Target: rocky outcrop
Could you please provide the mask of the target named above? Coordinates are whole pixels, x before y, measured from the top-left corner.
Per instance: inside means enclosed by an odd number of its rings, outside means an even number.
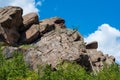
[[[68,60],[72,61],[78,59],[82,52],[82,49],[86,48],[85,47],[84,45],[80,45],[83,43],[83,37],[76,32],[64,29],[65,30],[57,31],[52,31],[46,34],[45,33],[38,42],[33,45],[37,47],[36,48],[32,48],[27,50],[25,58],[27,63],[34,63],[30,66],[33,66],[34,70],[35,68],[36,67],[38,63],[43,64],[49,64],[53,66],[54,68],[58,63],[59,65],[60,61],[64,60]],[[75,39],[73,38],[74,34],[78,34],[79,35],[79,39],[75,41],[74,41]]]
[[[97,51],[98,45],[98,44],[96,41],[89,43],[86,45],[84,41],[84,39],[80,33],[75,30],[70,30],[66,28],[65,24],[65,20],[61,18],[57,17],[50,18],[38,21],[38,17],[37,14],[33,13],[28,14],[22,17],[22,9],[18,7],[6,7],[0,9],[0,41],[3,41],[8,44],[13,46],[16,44],[20,46],[20,44],[29,44],[33,46],[29,48],[15,47],[7,47],[3,50],[3,54],[7,56],[5,57],[8,59],[12,57],[12,53],[16,50],[20,50],[23,51],[25,61],[30,65],[30,68],[35,69],[37,69],[37,66],[40,65],[48,64],[55,68],[59,63],[65,60],[70,61],[74,61],[81,65],[82,66],[86,67],[86,69],[90,71],[91,70],[98,71],[106,65],[110,65],[114,63],[115,62],[115,58],[112,56],[104,55],[101,51]]]

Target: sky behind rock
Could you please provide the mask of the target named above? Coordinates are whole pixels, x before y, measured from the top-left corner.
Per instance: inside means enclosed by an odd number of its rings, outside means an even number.
[[[6,0],[4,1],[0,0],[0,7],[9,6],[18,6],[23,8],[23,15],[24,15],[31,12],[36,12],[36,13],[40,12],[40,9],[36,8],[42,5],[42,0],[37,1],[37,2],[34,0]]]
[[[103,52],[116,57],[116,62],[119,62],[120,64],[120,4],[119,6],[120,2],[119,0],[68,0],[70,1],[66,0],[6,0],[4,1],[0,0],[0,7],[9,6],[7,5],[19,6],[23,8],[24,10],[24,15],[31,12],[35,12],[39,14],[39,18],[41,19],[57,16],[64,18],[66,20],[66,24],[68,28],[77,28],[80,33],[85,37],[85,41],[87,42],[96,41],[94,40],[98,41],[99,45],[99,46],[98,50],[102,50]]]

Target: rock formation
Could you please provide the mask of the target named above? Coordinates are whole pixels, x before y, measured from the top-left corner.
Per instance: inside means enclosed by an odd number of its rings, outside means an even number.
[[[66,60],[70,61],[74,61],[81,65],[82,66],[86,67],[87,70],[91,70],[98,71],[105,65],[109,65],[115,62],[115,58],[112,56],[104,55],[101,51],[97,51],[98,45],[99,44],[95,41],[87,44],[85,44],[83,36],[75,30],[71,30],[66,28],[65,24],[65,20],[61,18],[57,17],[41,20],[39,22],[38,17],[39,16],[35,13],[31,13],[24,16],[22,16],[22,9],[19,7],[7,6],[9,7],[1,8],[0,11],[0,41],[2,41],[7,44],[13,46],[18,46],[18,47],[12,47],[8,46],[3,50],[3,54],[7,57],[5,58],[11,58],[12,56],[13,51],[18,50],[22,50],[23,52],[25,61],[29,64],[32,69],[37,69],[37,65],[41,65],[48,64],[52,66],[52,67],[56,67],[60,62]],[[27,49],[26,49],[19,47],[20,45],[23,45],[26,44],[32,45],[32,47]]]

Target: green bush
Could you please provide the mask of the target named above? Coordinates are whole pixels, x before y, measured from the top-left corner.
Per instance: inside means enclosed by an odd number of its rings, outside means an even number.
[[[104,69],[100,71],[97,75],[98,76],[95,76],[96,79],[94,80],[120,80],[120,70],[117,64],[114,64],[112,65],[108,67],[109,66],[104,67]]]
[[[71,62],[73,63],[69,62],[66,61],[57,66],[57,70],[56,71],[52,71],[50,66],[48,64],[45,68],[44,66],[43,69],[41,67],[40,73],[39,71],[41,78],[40,76],[40,80],[90,80],[91,79],[92,80],[92,77],[86,72],[84,68],[80,67],[78,64]]]
[[[52,66],[48,65],[44,66],[39,66],[38,72],[37,73],[31,70],[30,69],[28,65],[26,64],[25,63],[23,59],[23,54],[21,52],[17,52],[17,51],[13,53],[13,58],[7,59],[2,55],[2,50],[0,50],[0,80],[120,80],[120,70],[117,64],[114,64],[108,67],[108,66],[103,68],[103,70],[102,70],[98,73],[96,74],[98,75],[91,74],[94,72],[88,72],[83,68],[79,65],[74,62],[71,62],[65,61],[58,65],[57,65],[56,69],[50,67]]]
[[[89,72],[89,73],[85,71],[86,70],[79,65],[73,62],[65,62],[67,61],[64,62],[57,66],[57,70],[55,71],[51,70],[51,67],[48,65],[40,68],[39,72],[39,76],[40,76],[39,80],[120,80],[120,70],[117,64],[114,64],[108,67],[108,66],[106,67],[98,73],[96,74],[98,75],[93,75],[93,72]]]

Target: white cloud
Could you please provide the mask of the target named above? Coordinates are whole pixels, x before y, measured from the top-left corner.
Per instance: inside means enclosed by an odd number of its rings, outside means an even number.
[[[38,2],[35,2],[35,0],[7,0],[3,1],[1,0],[0,3],[0,7],[9,6],[18,6],[23,8],[23,15],[28,14],[26,13],[34,12],[38,13],[40,11],[37,7],[42,5],[43,0],[39,0]]]
[[[40,1],[36,3],[36,6],[42,6],[42,2]]]
[[[120,31],[117,29],[113,27],[108,24],[103,24],[97,28],[99,29],[97,30],[93,33],[91,34],[87,37],[85,39],[86,42],[98,41],[98,50],[100,50],[104,52],[106,54],[112,55],[115,56],[116,60],[116,62],[119,62],[120,64]]]

